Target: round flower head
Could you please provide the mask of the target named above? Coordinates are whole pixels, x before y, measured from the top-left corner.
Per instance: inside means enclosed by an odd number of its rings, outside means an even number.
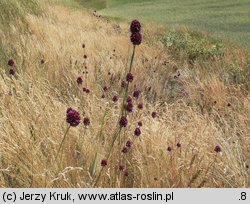
[[[15,64],[13,59],[9,59],[8,62],[9,67],[10,66],[14,66],[14,64]]]
[[[178,142],[176,146],[179,148],[181,147],[181,144]]]
[[[153,117],[151,118],[156,118],[157,117],[157,113],[156,112],[152,112],[151,116]]]
[[[221,152],[221,148],[218,144],[216,147],[215,145],[214,151],[217,153]]]
[[[126,127],[128,123],[128,121],[126,117],[124,116],[122,116],[119,122],[120,126],[122,127]]]
[[[10,69],[9,71],[9,75],[13,75],[14,77],[15,73],[15,70],[14,69]]]
[[[120,171],[124,171],[125,170],[125,166],[124,165],[120,165],[119,168]]]
[[[122,153],[126,154],[128,152],[128,148],[127,147],[123,147],[122,152]]]
[[[45,60],[43,58],[41,61],[41,64],[44,64],[45,62]]]
[[[115,96],[113,96],[112,100],[113,102],[117,102],[119,98],[116,94]]]
[[[142,41],[142,35],[141,34],[137,32],[138,33],[132,33],[130,37],[130,39],[133,45],[140,45]]]
[[[124,171],[124,176],[127,177],[129,176],[129,174],[127,170]]]
[[[138,126],[142,127],[142,122],[140,120],[138,123]]]
[[[133,81],[134,77],[132,74],[133,73],[128,73],[126,77],[127,82],[131,82],[130,83]]]
[[[171,146],[170,148],[169,146],[167,149],[168,152],[171,152],[172,150]]]
[[[138,105],[138,109],[142,110],[143,108],[143,103],[139,103]]]
[[[140,96],[141,92],[140,90],[135,90],[133,94],[133,98],[134,96],[137,100]]]
[[[101,166],[103,167],[107,166],[107,160],[103,159],[101,162]]]
[[[124,81],[121,82],[121,87],[124,88],[126,87],[127,83]]]
[[[77,80],[77,84],[79,85],[83,83],[82,77],[78,77]]]
[[[106,86],[104,86],[103,89],[104,92],[108,91],[108,87]]]
[[[69,125],[75,127],[79,125],[81,117],[80,116],[79,112],[78,112],[75,110],[71,108],[68,108],[66,114],[66,119],[67,123],[71,124]]]
[[[131,142],[133,141],[128,140],[126,143],[126,147],[131,148],[133,143]]]
[[[133,103],[132,102],[128,102],[125,106],[126,111],[131,112],[129,113],[133,112]]]
[[[134,132],[134,133],[136,136],[140,136],[141,135],[141,131],[139,127],[137,127]]]
[[[90,119],[86,117],[83,119],[83,123],[85,126],[89,126],[90,124]]]
[[[131,33],[134,33],[142,31],[141,30],[141,25],[139,21],[138,20],[134,20],[131,22],[130,29]]]
[[[85,59],[87,59],[87,55],[86,54],[82,57]]]
[[[129,96],[127,98],[127,103],[132,103],[132,98],[133,97]]]

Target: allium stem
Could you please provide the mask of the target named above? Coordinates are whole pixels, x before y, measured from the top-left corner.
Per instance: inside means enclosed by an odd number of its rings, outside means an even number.
[[[66,136],[71,126],[69,125],[65,133],[60,145],[57,153],[55,159],[54,164],[55,164],[57,160],[61,149],[66,138]]]

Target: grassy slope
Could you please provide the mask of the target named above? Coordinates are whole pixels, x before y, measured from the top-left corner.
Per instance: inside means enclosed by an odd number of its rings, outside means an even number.
[[[106,157],[119,116],[120,99],[115,105],[111,100],[113,95],[121,93],[120,84],[125,75],[131,48],[127,23],[108,22],[104,19],[96,17],[86,11],[45,4],[41,4],[46,10],[47,16],[25,15],[27,32],[20,32],[20,21],[13,23],[10,29],[6,27],[1,31],[4,52],[8,51],[3,62],[5,66],[9,57],[13,57],[16,63],[17,76],[11,78],[0,64],[0,145],[1,165],[0,187],[89,187],[100,171],[100,160]],[[107,166],[104,170],[98,185],[102,187],[244,187],[250,187],[249,171],[245,166],[250,163],[249,147],[250,143],[250,104],[249,89],[250,63],[246,60],[250,57],[244,50],[228,48],[223,55],[190,61],[189,52],[186,48],[164,46],[165,41],[179,45],[181,40],[170,41],[164,38],[163,42],[151,40],[160,35],[158,26],[143,23],[144,42],[137,48],[133,72],[135,80],[129,94],[131,94],[135,85],[144,92],[139,100],[144,102],[144,111],[138,111],[135,107],[135,112],[129,116],[129,124],[122,136],[134,140],[133,147],[122,161],[128,170],[130,176],[125,179],[117,170],[119,163],[116,156],[121,155],[121,146],[117,144]],[[78,127],[70,129],[63,147],[63,152],[60,163],[53,163],[63,136],[66,130],[65,114],[67,107],[73,107],[92,120],[90,127],[84,128],[82,124]],[[82,92],[82,86],[77,86],[76,79],[79,75],[84,78],[84,85],[91,90],[89,96]],[[143,122],[141,139],[133,137],[133,132],[139,120]],[[216,156],[213,150],[216,144],[222,145],[222,153]],[[105,99],[101,99],[103,85],[110,87]],[[158,117],[153,120],[149,114],[153,111],[158,111]],[[170,153],[165,150],[169,145],[174,150]],[[176,142],[181,142],[181,149],[176,148]],[[103,133],[100,137],[101,123],[103,125]],[[88,56],[87,60],[83,60],[84,53]],[[45,60],[44,64],[40,63],[41,59]],[[84,42],[86,49],[81,48]]]
[[[250,22],[249,18],[250,2],[249,0],[243,0],[235,2],[234,0],[229,0],[225,1],[221,0],[174,0],[176,1],[168,0],[140,1],[119,0],[121,1],[108,0],[107,3],[108,7],[100,11],[101,14],[114,17],[119,17],[128,19],[139,18],[143,20],[167,24],[168,25],[174,25],[187,26],[190,28],[197,30],[207,31],[216,35],[232,39],[243,45],[249,45],[250,39],[249,34]]]

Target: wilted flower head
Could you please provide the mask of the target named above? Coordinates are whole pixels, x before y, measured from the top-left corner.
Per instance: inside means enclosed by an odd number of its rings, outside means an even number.
[[[127,82],[131,82],[130,83],[133,81],[134,77],[132,73],[128,73],[126,77]]]
[[[137,127],[134,132],[134,133],[136,136],[140,136],[141,135],[141,131],[139,127]]]
[[[113,96],[112,100],[113,102],[117,102],[119,98],[116,94],[115,96]]]
[[[143,108],[143,103],[139,103],[138,105],[138,109],[142,110]]]
[[[83,124],[86,126],[89,126],[90,124],[90,119],[87,117],[86,116],[83,120]]]
[[[152,112],[151,116],[154,118],[158,117],[157,116],[157,113],[156,112]]]
[[[129,140],[126,142],[126,147],[131,148],[133,143],[131,142],[133,141]]]
[[[138,33],[132,33],[130,37],[130,39],[133,45],[140,45],[142,41],[142,37],[141,33],[137,32]]]
[[[138,20],[134,20],[131,22],[130,29],[131,33],[134,33],[142,31],[141,30],[141,25],[139,21]]]
[[[107,166],[107,160],[105,159],[104,158],[101,162],[101,166],[103,167]]]
[[[217,153],[221,152],[221,147],[218,145],[216,145],[214,149],[215,152]]]
[[[128,123],[128,121],[126,117],[124,116],[122,116],[119,122],[120,126],[122,127],[126,127]]]
[[[134,96],[137,100],[140,96],[141,92],[140,90],[135,90],[133,94],[133,98]]]
[[[9,75],[15,75],[15,70],[14,69],[10,69],[9,71]]]
[[[81,117],[80,116],[79,112],[78,112],[75,110],[71,108],[68,108],[66,114],[66,120],[70,125],[71,126],[75,127],[79,125]]]
[[[8,62],[9,67],[10,66],[14,66],[14,64],[15,64],[13,59],[9,59]]]
[[[78,77],[77,80],[78,85],[82,84],[83,82],[83,81],[82,77]]]

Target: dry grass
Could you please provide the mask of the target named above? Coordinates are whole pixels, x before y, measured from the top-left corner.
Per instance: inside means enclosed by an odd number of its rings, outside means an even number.
[[[15,26],[11,26],[10,35],[1,34],[4,48],[10,46],[17,51],[16,60],[17,75],[13,77],[8,76],[8,72],[1,69],[0,86],[1,113],[0,120],[0,187],[91,187],[96,179],[101,169],[100,161],[106,157],[119,116],[120,99],[116,104],[111,101],[112,95],[121,93],[120,82],[124,78],[132,48],[129,41],[128,24],[108,22],[104,19],[95,17],[90,12],[69,9],[57,6],[49,6],[47,17],[26,16],[30,33],[20,34]],[[222,59],[210,60],[201,65],[198,61],[191,65],[183,52],[182,61],[175,61],[168,49],[159,42],[151,43],[150,38],[154,33],[152,26],[143,25],[146,38],[142,46],[137,48],[133,71],[135,78],[133,85],[143,90],[142,100],[145,107],[143,111],[136,110],[129,118],[129,126],[122,132],[123,138],[133,139],[134,144],[126,156],[122,156],[120,145],[116,144],[107,167],[104,168],[97,186],[104,187],[250,187],[249,171],[246,167],[250,162],[250,103],[248,75],[241,76],[245,69],[247,56],[245,51],[238,49],[228,51]],[[85,129],[82,124],[75,128],[70,129],[63,147],[63,153],[59,161],[53,165],[55,156],[67,127],[65,116],[68,107],[73,107],[91,118],[91,125]],[[77,76],[83,76],[85,85],[91,90],[90,94],[83,93],[76,81]],[[138,121],[143,121],[142,134],[138,139],[132,135]],[[117,169],[121,160],[126,166],[130,175],[126,178]],[[236,71],[238,82],[231,79],[229,69],[232,64]],[[103,85],[111,87],[105,99],[101,98]],[[222,152],[217,155],[213,150],[217,144],[222,147]],[[157,111],[159,116],[152,120],[151,111]],[[177,142],[181,142],[181,148],[176,147]],[[168,152],[166,147],[172,147],[172,151]],[[82,59],[84,54],[88,56],[87,60]],[[44,64],[39,63],[41,59],[45,60]],[[82,43],[86,45],[83,50]]]

